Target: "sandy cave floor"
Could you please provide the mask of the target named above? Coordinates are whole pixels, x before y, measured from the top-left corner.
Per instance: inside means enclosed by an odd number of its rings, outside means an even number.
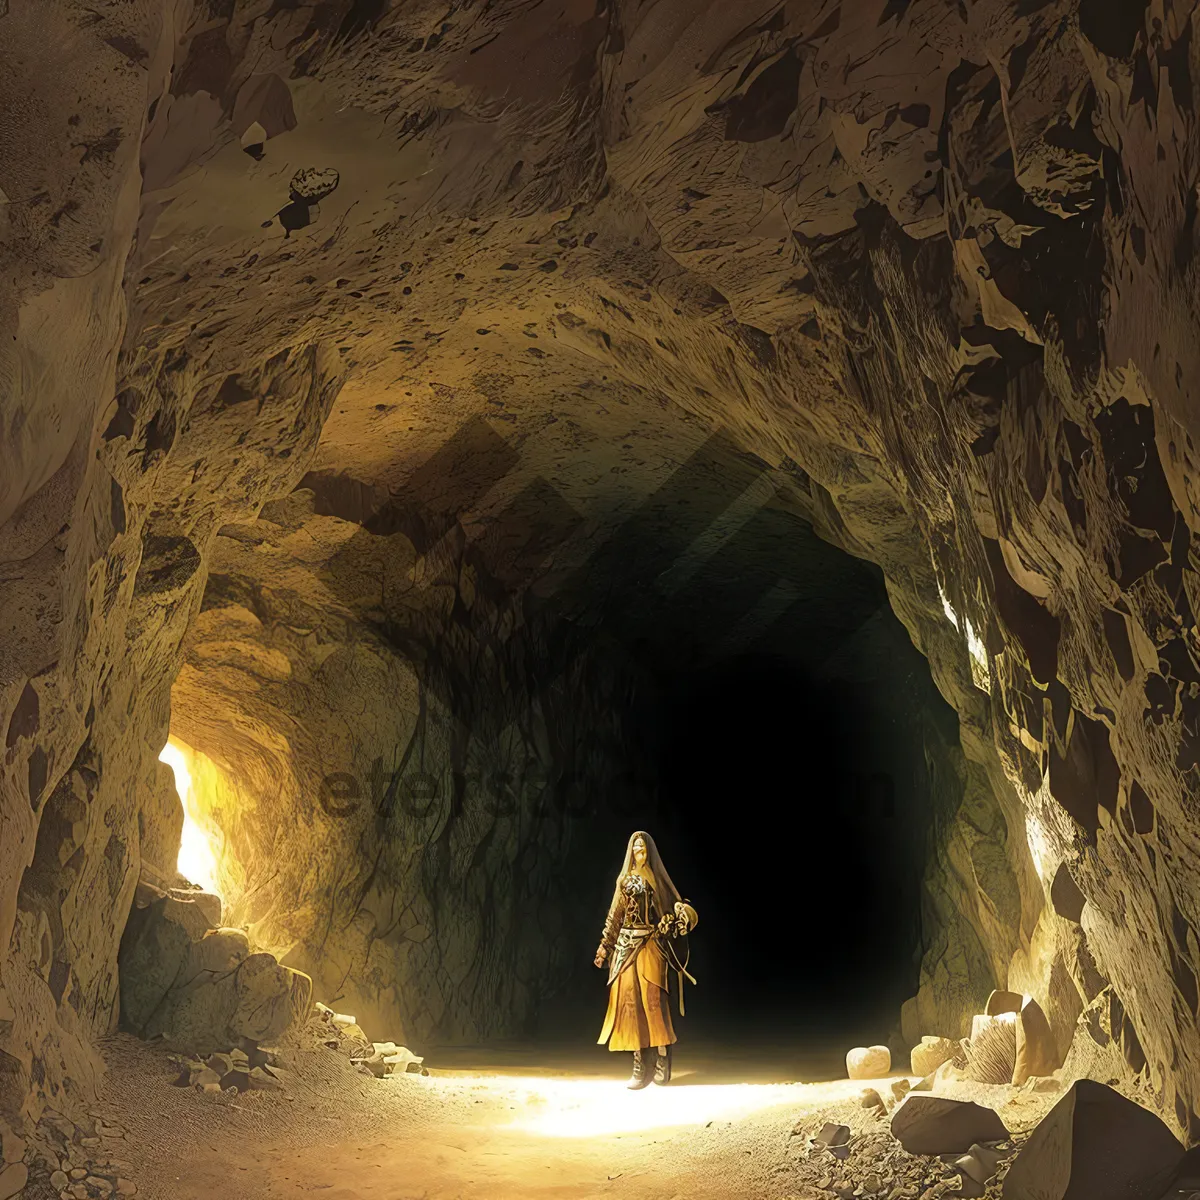
[[[750,1064],[741,1077],[774,1079],[769,1082],[734,1082],[734,1066],[679,1054],[673,1084],[630,1094],[618,1073],[628,1061],[581,1060],[581,1070],[534,1066],[532,1057],[480,1058],[482,1069],[451,1058],[452,1067],[382,1080],[368,1079],[332,1050],[292,1052],[283,1058],[285,1091],[212,1096],[172,1085],[175,1072],[165,1051],[119,1035],[101,1046],[109,1068],[98,1114],[125,1133],[119,1153],[144,1200],[259,1200],[320,1194],[328,1200],[525,1200],[594,1197],[706,1200],[743,1197],[784,1200],[822,1194],[808,1190],[807,1139],[792,1132],[799,1120],[807,1132],[826,1118],[850,1125],[857,1133],[883,1129],[857,1103],[864,1084],[844,1080],[824,1083],[778,1082],[780,1067],[765,1071]],[[1054,1099],[992,1090],[1010,1129],[1030,1128]]]

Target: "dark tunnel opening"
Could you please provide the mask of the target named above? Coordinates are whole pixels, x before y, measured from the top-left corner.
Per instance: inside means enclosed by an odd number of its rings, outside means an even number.
[[[713,562],[667,610],[636,601],[659,622],[608,622],[626,636],[621,646],[649,678],[630,711],[631,760],[619,794],[595,798],[601,822],[580,853],[587,864],[579,892],[600,931],[627,836],[636,828],[652,833],[676,885],[701,914],[689,961],[697,986],[687,985],[679,1038],[758,1053],[766,1045],[801,1047],[812,1069],[835,1074],[850,1045],[884,1043],[897,1031],[900,1008],[917,990],[922,948],[921,891],[937,821],[956,804],[957,715],[933,684],[928,664],[890,607],[880,572],[819,539],[808,523],[789,515],[785,530],[769,528],[784,553],[771,563],[791,580],[793,604],[747,639],[719,636],[735,615],[753,608],[737,589],[762,582]],[[561,1001],[572,1036],[594,1035],[603,1014],[604,979],[595,971]],[[593,944],[579,946],[590,963]]]
[[[920,669],[898,643],[887,673],[908,672],[895,691],[876,693],[845,679],[815,677],[782,656],[743,656],[673,682],[655,719],[659,840],[678,884],[705,914],[704,936],[693,937],[696,977],[704,983],[692,998],[692,1027],[707,1038],[733,1026],[745,1038],[755,1028],[792,1041],[885,1041],[902,1003],[916,990],[920,950],[920,890],[932,812],[919,710],[904,709],[922,685]],[[878,619],[885,627],[896,620],[886,611]]]

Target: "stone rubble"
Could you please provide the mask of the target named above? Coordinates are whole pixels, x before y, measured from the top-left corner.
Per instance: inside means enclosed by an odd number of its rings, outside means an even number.
[[[392,1041],[372,1042],[353,1016],[339,1014],[319,1001],[304,1030],[304,1040],[309,1043],[316,1043],[348,1057],[361,1073],[379,1078],[394,1074],[413,1073],[428,1074],[423,1057]]]
[[[795,1160],[795,1200],[1001,1200],[1200,1200],[1200,1146],[1187,1153],[1156,1114],[1106,1085],[1086,1079],[1075,1082],[1052,1109],[1031,1127],[1010,1132],[996,1110],[979,1104],[921,1092],[908,1093],[897,1105],[889,1127],[878,1124],[886,1115],[879,1092],[867,1089],[877,1104],[866,1104],[870,1117],[848,1117],[849,1124],[838,1124],[828,1112],[800,1121],[792,1132],[802,1150]],[[994,1095],[1006,1112],[1025,1109],[1035,1096],[1062,1089],[1062,1082],[1054,1077],[1030,1077],[1022,1088],[1010,1084]]]
[[[977,1166],[974,1152],[969,1164],[960,1163],[961,1156],[916,1155],[908,1153],[890,1133],[883,1129],[862,1133],[849,1139],[846,1145],[832,1147],[824,1142],[820,1134],[806,1138],[806,1156],[797,1161],[796,1184],[801,1187],[800,1195],[818,1200],[938,1200],[960,1196],[981,1196],[987,1194],[967,1170]],[[1012,1156],[1016,1142],[1008,1140],[991,1149],[997,1164]],[[994,1168],[985,1178],[993,1181],[997,1175]]]
[[[215,926],[222,914],[207,892],[163,891],[144,878],[137,885],[134,904],[119,952],[121,1013],[125,1027],[146,1038],[161,1037],[170,1048],[197,1054],[212,1053],[246,1038],[262,1043],[278,1040],[303,1021],[312,1006],[312,981],[307,975],[281,965],[274,956],[254,949],[244,929]]]
[[[200,1092],[210,1094],[225,1093],[232,1096],[252,1090],[284,1090],[275,1051],[262,1049],[250,1041],[228,1051],[213,1053],[204,1058],[173,1056],[171,1061],[181,1069],[175,1082],[177,1087],[193,1087]]]
[[[7,1200],[17,1196],[40,1200],[56,1197],[60,1200],[105,1200],[136,1197],[140,1191],[132,1178],[133,1168],[127,1158],[126,1131],[96,1110],[77,1122],[53,1110],[47,1110],[23,1145],[22,1161],[6,1166],[0,1173],[0,1198]],[[18,1178],[22,1182],[15,1191],[9,1189]]]
[[[125,1130],[97,1110],[78,1123],[53,1110],[47,1110],[29,1137],[21,1138],[0,1120],[0,1200],[107,1200],[137,1197],[139,1190],[125,1154]],[[199,1054],[169,1054],[166,1059],[178,1070],[174,1085],[205,1095],[230,1099],[252,1092],[286,1092],[288,1072],[281,1064],[283,1049],[260,1046],[254,1039],[243,1037],[225,1049]],[[394,1073],[427,1073],[421,1057],[393,1042],[371,1043],[353,1018],[342,1017],[323,1005],[315,1005],[308,1020],[288,1040],[309,1049],[324,1049],[350,1057],[364,1074],[382,1078]]]
[[[395,1074],[428,1074],[423,1057],[392,1041],[372,1043],[353,1016],[337,1013],[318,1001],[304,1024],[292,1034],[289,1042],[307,1049],[325,1049],[349,1058],[361,1074],[380,1079]],[[243,1038],[231,1049],[200,1056],[175,1055],[170,1058],[179,1071],[175,1086],[193,1088],[201,1093],[235,1095],[249,1091],[286,1091],[286,1071],[280,1064],[280,1050],[262,1047],[250,1039]]]

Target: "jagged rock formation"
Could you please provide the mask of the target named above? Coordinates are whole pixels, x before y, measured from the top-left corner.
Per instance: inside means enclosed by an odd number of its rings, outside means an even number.
[[[941,825],[929,880],[923,988],[905,1013],[906,1035],[954,1035],[994,985],[1035,996],[1064,1049],[1085,1006],[1110,987],[1127,1070],[1143,1072],[1178,1133],[1200,1137],[1194,809],[1200,780],[1196,445],[1194,4],[908,0],[574,5],[446,8],[381,0],[199,0],[95,10],[73,0],[0,3],[0,595],[2,603],[0,834],[0,1107],[33,1116],[67,1084],[88,1090],[88,1040],[116,1021],[116,951],[143,857],[162,866],[179,829],[167,772],[154,760],[167,733],[172,683],[181,734],[228,755],[256,804],[281,780],[311,797],[315,757],[276,724],[293,706],[326,720],[358,686],[408,703],[364,708],[355,762],[410,736],[418,680],[367,616],[367,570],[337,557],[373,553],[347,526],[384,540],[399,566],[427,555],[458,519],[509,596],[536,589],[571,616],[570,571],[680,463],[696,505],[674,545],[650,522],[642,553],[609,565],[614,592],[666,568],[752,485],[885,574],[890,599],[960,718],[960,813]],[[306,477],[316,507],[280,523],[258,511]],[[285,929],[276,900],[263,911],[273,937],[311,948],[316,911]],[[371,525],[395,495],[422,518],[421,530]],[[246,719],[239,741],[212,735],[219,716]],[[694,455],[718,428],[736,453]],[[350,963],[375,934],[364,929],[333,963]],[[344,890],[322,875],[327,920]],[[471,469],[436,469],[449,445]],[[505,872],[521,861],[515,842],[498,851]]]

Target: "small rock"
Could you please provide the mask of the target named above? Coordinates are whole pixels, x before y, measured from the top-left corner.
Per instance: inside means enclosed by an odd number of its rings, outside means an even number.
[[[977,1200],[985,1194],[985,1186],[977,1182],[970,1175],[962,1174],[958,1176],[952,1176],[950,1182],[953,1189],[948,1195],[955,1197],[965,1197],[971,1200]]]
[[[951,1083],[961,1080],[964,1076],[962,1071],[957,1067],[953,1061],[949,1060],[939,1066],[932,1077],[932,1090],[936,1091],[946,1083]]]
[[[254,1067],[249,1073],[250,1086],[255,1089],[280,1091],[284,1090],[282,1082],[270,1072],[269,1068],[259,1067]]]
[[[860,1096],[860,1102],[862,1107],[868,1109],[884,1107],[882,1096],[876,1089],[865,1089]]]
[[[192,1080],[193,1085],[199,1090],[208,1093],[215,1093],[221,1090],[220,1076],[210,1068],[206,1067],[197,1073]]]
[[[862,1193],[865,1195],[873,1195],[881,1191],[883,1187],[883,1182],[881,1178],[878,1174],[872,1173],[864,1177],[861,1184]]]
[[[70,1178],[74,1181],[78,1181],[86,1178],[88,1172],[85,1168],[77,1167],[70,1170]]]
[[[206,1064],[209,1069],[213,1071],[219,1076],[223,1076],[233,1069],[232,1055],[224,1053],[214,1053],[208,1057]]]
[[[847,1070],[849,1079],[875,1079],[887,1077],[891,1069],[891,1054],[886,1046],[874,1046],[867,1048],[854,1048],[847,1055]]]
[[[999,1165],[1005,1156],[990,1148],[975,1143],[966,1154],[957,1159],[954,1164],[959,1170],[977,1183],[984,1184],[995,1175]]]
[[[1061,1091],[1063,1086],[1060,1080],[1052,1076],[1038,1077],[1033,1075],[1026,1083],[1025,1088],[1030,1092],[1047,1094]]]
[[[131,1181],[125,1178],[119,1178],[116,1183],[116,1190],[119,1195],[124,1196],[131,1197],[136,1195],[138,1191],[137,1185]]]
[[[826,1147],[834,1147],[845,1146],[851,1139],[851,1129],[847,1126],[834,1123],[825,1123],[814,1139],[815,1144]]]
[[[385,1056],[384,1061],[390,1072],[394,1074],[401,1073],[414,1073],[422,1070],[423,1057],[416,1055],[405,1047],[398,1047],[394,1053]]]
[[[276,1065],[277,1057],[274,1051],[260,1046],[251,1038],[241,1038],[239,1042],[239,1050],[246,1055],[250,1068]]]
[[[975,1104],[922,1093],[915,1093],[908,1096],[892,1117],[891,1130],[906,1152],[913,1154],[939,1155],[966,1152],[974,1143],[1004,1140],[1010,1135],[995,1110]]]
[[[79,1142],[82,1146],[91,1148],[100,1146],[101,1140],[98,1136],[82,1137]]]
[[[113,1186],[111,1182],[101,1177],[89,1175],[84,1181],[86,1187],[90,1190],[97,1193],[102,1197],[106,1197],[111,1195],[113,1190]]]
[[[893,1097],[896,1101],[899,1101],[912,1090],[911,1083],[907,1078],[894,1081],[891,1085],[890,1090]]]

